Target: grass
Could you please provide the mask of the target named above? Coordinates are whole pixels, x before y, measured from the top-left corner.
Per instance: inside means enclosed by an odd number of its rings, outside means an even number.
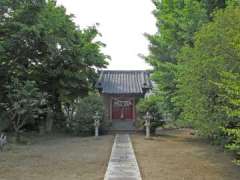
[[[143,178],[143,180],[238,180],[240,176],[240,167],[235,166],[232,162],[232,158],[229,154],[224,152],[216,147],[210,145],[204,140],[198,137],[191,135],[191,132],[187,130],[172,130],[171,132],[169,131],[162,136],[154,137],[150,139],[144,139],[144,135],[132,135],[132,140],[137,159],[140,167]]]
[[[10,149],[0,154],[0,180],[91,180],[102,180],[106,170],[113,142],[113,136],[89,137],[82,138],[78,137],[71,137],[63,135],[38,137],[35,135],[30,135],[26,140],[27,144],[23,145],[10,144]],[[198,137],[191,135],[191,132],[187,130],[169,130],[160,136],[156,136],[146,140],[143,135],[136,134],[131,136],[137,160],[139,164],[143,180],[238,180],[240,176],[240,167],[235,166],[232,162],[232,157],[228,154],[214,146],[209,145],[206,141]]]
[[[52,137],[45,137],[37,138],[31,137],[31,141],[36,142],[26,145],[10,145],[10,149],[0,154],[0,180],[76,180],[102,180],[105,173],[113,141],[113,136],[102,136],[98,138],[92,137],[82,138],[78,137],[54,136]]]

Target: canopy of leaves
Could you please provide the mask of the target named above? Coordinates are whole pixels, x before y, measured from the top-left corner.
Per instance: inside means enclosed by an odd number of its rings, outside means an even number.
[[[170,113],[177,119],[198,129],[200,133],[215,140],[220,140],[220,143],[225,144],[229,142],[233,147],[239,151],[239,102],[240,46],[240,37],[239,33],[240,25],[240,5],[238,0],[216,0],[212,1],[204,0],[183,1],[167,0],[155,0],[156,9],[154,13],[157,20],[157,26],[159,30],[155,35],[148,35],[151,44],[150,49],[151,53],[145,60],[154,66],[153,78],[159,87],[160,97],[164,110]]]
[[[166,108],[166,112],[167,111],[173,115],[176,119],[180,111],[176,106],[173,99],[176,93],[176,87],[177,59],[177,55],[182,47],[186,45],[193,47],[194,43],[193,35],[202,25],[204,23],[208,21],[207,13],[202,3],[196,0],[192,1],[192,0],[183,1],[173,0],[155,0],[154,3],[156,7],[154,14],[157,20],[157,26],[159,31],[154,35],[147,35],[147,36],[151,43],[150,48],[150,55],[146,57],[146,61],[153,65],[154,69],[153,77],[154,81],[158,84],[161,95],[163,99],[163,104]]]
[[[101,48],[105,45],[95,40],[99,34],[95,26],[84,29],[80,29],[73,21],[73,16],[66,14],[65,8],[61,6],[57,6],[54,0],[45,1],[45,0],[38,1],[32,0],[1,0],[0,5],[0,74],[1,80],[0,91],[0,101],[7,101],[6,97],[6,86],[10,84],[10,79],[15,78],[24,81],[35,81],[37,87],[40,91],[48,94],[48,106],[57,114],[62,118],[62,105],[65,103],[72,103],[75,99],[87,95],[93,88],[97,76],[96,69],[103,68],[108,64],[106,60],[108,57],[101,52]]]
[[[228,124],[227,118],[224,112],[223,104],[225,104],[225,100],[221,95],[219,88],[216,83],[223,81],[221,77],[222,72],[231,72],[239,73],[240,71],[239,67],[240,59],[239,49],[240,37],[239,33],[240,23],[239,19],[240,15],[239,11],[239,7],[234,8],[230,7],[229,8],[217,12],[214,17],[213,22],[209,23],[202,28],[196,35],[195,47],[193,48],[188,47],[184,48],[179,56],[179,61],[181,65],[179,65],[178,84],[178,104],[182,107],[183,111],[182,115],[184,119],[191,120],[197,124],[196,126],[208,131],[215,131],[217,127]],[[224,79],[225,87],[229,87]],[[239,97],[233,96],[237,98]]]
[[[239,153],[239,139],[240,105],[239,101],[240,97],[240,83],[240,34],[239,30],[240,26],[240,6],[229,6],[224,10],[220,10],[215,13],[213,17],[213,21],[203,26],[199,32],[195,36],[195,48],[187,47],[183,48],[179,56],[179,60],[178,81],[178,88],[176,100],[178,106],[182,108],[181,118],[185,121],[189,122],[199,129],[202,134],[212,138],[212,139],[220,141],[220,143],[231,143],[227,147]]]

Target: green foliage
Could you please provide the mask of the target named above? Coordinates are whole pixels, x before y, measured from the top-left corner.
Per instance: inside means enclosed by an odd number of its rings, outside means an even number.
[[[228,126],[229,122],[223,106],[225,103],[225,98],[221,96],[221,91],[218,86],[217,83],[221,82],[221,72],[225,71],[230,72],[239,72],[239,61],[240,57],[239,50],[239,30],[240,25],[239,19],[239,8],[232,8],[230,7],[225,10],[218,11],[215,16],[212,22],[204,26],[196,35],[195,47],[193,48],[188,47],[184,48],[179,56],[179,61],[182,65],[179,65],[178,84],[178,97],[177,95],[178,104],[183,110],[181,115],[184,120],[190,121],[205,134],[208,135],[213,136],[219,132],[221,127]]]
[[[150,113],[152,117],[151,122],[151,131],[154,132],[157,127],[162,126],[165,124],[163,120],[163,107],[161,102],[159,98],[161,97],[154,95],[150,95],[152,96],[146,97],[146,98],[139,101],[137,105],[137,111],[140,116],[140,117],[143,122],[142,124],[144,124],[144,117],[148,111]]]
[[[211,19],[212,19],[212,14],[216,9],[217,8],[225,8],[227,1],[230,1],[228,0],[201,0],[201,1],[203,4],[207,12],[208,18]]]
[[[239,165],[240,165],[240,123],[238,128],[230,129],[226,129],[224,130],[227,136],[230,137],[230,141],[225,147],[231,151],[233,151],[237,156],[236,160],[234,162]]]
[[[6,109],[4,106],[7,101],[7,96],[6,98],[7,90],[6,86],[7,84],[8,76],[7,69],[2,66],[0,62],[0,132],[1,132],[8,127],[10,123],[6,117],[7,114]],[[0,50],[1,52],[1,48]]]
[[[200,2],[195,0],[179,1],[175,0],[171,1],[165,0],[162,1],[158,0],[154,1],[156,8],[154,14],[157,20],[157,26],[159,31],[154,35],[147,35],[147,36],[151,43],[150,48],[150,55],[145,60],[154,66],[153,80],[158,84],[160,93],[163,103],[166,112],[171,114],[174,119],[177,119],[179,114],[181,110],[176,105],[174,98],[176,94],[177,86],[176,88],[177,81],[176,77],[177,71],[177,56],[180,50],[184,46],[188,44],[191,48],[194,44],[193,34],[202,26],[202,24],[208,21],[206,11],[203,6]]]
[[[181,118],[182,120],[191,124],[200,131],[203,135],[207,136],[221,144],[228,144],[226,147],[239,152],[239,138],[238,133],[239,129],[240,101],[239,103],[240,95],[240,72],[240,34],[239,30],[240,26],[240,10],[239,6],[229,6],[224,10],[220,10],[215,13],[213,17],[213,21],[203,26],[200,31],[196,33],[195,40],[195,47],[184,47],[178,57],[179,61],[178,72],[178,89],[176,99],[178,106],[182,108]],[[224,131],[221,129],[227,129]]]
[[[7,111],[7,114],[10,120],[17,135],[21,132],[21,128],[26,124],[29,123],[33,123],[38,117],[39,116],[44,113],[44,109],[41,108],[41,106],[46,100],[43,95],[36,86],[36,83],[33,81],[29,81],[21,82],[17,79],[13,79],[11,84],[7,87],[8,91],[8,98],[9,102],[4,105]]]
[[[0,104],[1,108],[0,113],[1,111],[0,120],[0,132],[4,131],[6,129],[10,126],[10,122],[9,121],[7,117],[6,119],[7,115],[7,112],[6,111],[2,106],[6,105],[2,103]]]
[[[67,123],[67,128],[68,132],[70,132],[75,135],[79,135],[83,136],[90,135],[94,134],[94,118],[93,118],[96,112],[98,112],[101,118],[100,121],[100,132],[103,132],[104,128],[106,128],[106,124],[104,121],[104,108],[103,110],[104,105],[103,102],[102,97],[95,95],[91,95],[81,99],[76,103],[77,109],[76,109],[74,117],[68,120]]]
[[[228,126],[223,128],[225,133],[228,138],[228,142],[226,143],[225,147],[231,151],[232,151],[237,155],[236,158],[235,163],[239,165],[240,165],[240,113],[240,74],[239,72],[235,73],[231,72],[225,72],[227,71],[223,72],[222,71],[220,83],[217,83],[217,84],[221,91],[221,96],[224,100],[224,104],[222,106],[223,111],[227,114]]]
[[[204,0],[200,1],[196,0],[179,1],[175,0],[153,0],[156,7],[154,14],[157,20],[157,26],[159,31],[154,35],[147,35],[150,42],[150,55],[145,60],[154,66],[153,80],[158,84],[161,98],[162,98],[164,108],[166,112],[171,114],[174,119],[178,119],[183,110],[182,108],[181,99],[190,103],[190,99],[187,98],[188,95],[184,93],[184,100],[177,95],[181,91],[178,82],[183,83],[179,77],[183,73],[192,73],[193,69],[182,65],[182,56],[189,56],[186,61],[191,61],[189,64],[196,66],[193,62],[191,55],[198,52],[191,52],[194,47],[197,40],[194,39],[194,34],[205,24],[212,20],[213,13],[216,9],[225,8],[227,4],[236,1],[230,1],[216,0],[212,1]],[[191,109],[189,105],[190,111],[196,111],[196,107],[192,106]],[[186,88],[185,91],[191,91],[191,88]],[[196,70],[200,73],[205,70]],[[197,91],[195,96],[198,97]],[[205,100],[200,97],[203,102]],[[188,119],[192,119],[190,116]],[[216,33],[213,32],[209,34]]]
[[[197,128],[201,134],[210,138],[216,142],[222,144],[238,153],[239,153],[239,134],[240,100],[240,83],[240,30],[240,5],[238,0],[207,0],[179,1],[158,0],[154,1],[156,6],[155,14],[157,21],[157,25],[159,32],[152,36],[148,36],[151,44],[150,48],[151,54],[145,59],[154,66],[153,78],[159,87],[159,91],[158,95],[162,103],[164,111],[168,112],[182,124],[188,125]]]
[[[220,82],[216,83],[217,87],[218,86],[221,91],[221,92],[220,96],[224,99],[224,103],[222,106],[223,109],[228,116],[230,119],[231,117],[231,121],[236,122],[239,120],[240,114],[240,73],[238,72],[229,72],[225,71],[221,73],[221,77]],[[237,62],[236,65],[240,65],[240,62]]]
[[[64,124],[64,117],[62,107],[64,104],[73,102],[80,97],[86,96],[92,89],[97,76],[96,68],[102,68],[107,65],[106,58],[109,58],[100,52],[104,44],[95,40],[99,34],[95,26],[84,29],[80,29],[73,21],[73,15],[67,15],[65,8],[61,6],[57,6],[54,0],[45,1],[19,0],[20,1],[10,0],[1,0],[0,5],[0,75],[1,79],[0,92],[0,102],[7,102],[7,93],[5,87],[10,84],[10,79],[14,78],[36,82],[36,86],[40,91],[48,94],[48,107],[50,107],[58,124]]]

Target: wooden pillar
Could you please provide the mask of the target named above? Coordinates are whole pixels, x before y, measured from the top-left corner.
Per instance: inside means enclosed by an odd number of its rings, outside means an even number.
[[[131,99],[133,100],[133,120],[136,121],[136,109],[135,98]]]
[[[109,98],[109,121],[112,122],[112,107],[113,99],[111,95]]]

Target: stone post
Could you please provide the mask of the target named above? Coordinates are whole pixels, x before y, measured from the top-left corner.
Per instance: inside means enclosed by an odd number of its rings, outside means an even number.
[[[150,138],[150,129],[151,121],[150,123],[151,117],[151,116],[149,112],[148,111],[144,117],[145,121],[146,133],[146,138]]]
[[[96,113],[93,118],[94,118],[94,122],[95,132],[95,137],[98,137],[99,135],[99,131],[100,121],[100,117],[97,111]]]

